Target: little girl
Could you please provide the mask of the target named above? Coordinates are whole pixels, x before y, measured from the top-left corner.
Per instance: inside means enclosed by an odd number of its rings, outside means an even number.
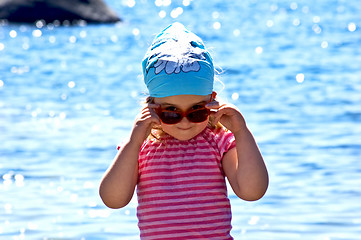
[[[129,203],[137,186],[138,207],[137,212],[141,239],[213,239],[218,240],[231,239],[231,215],[230,202],[227,196],[226,177],[235,194],[242,199],[251,201],[260,199],[265,193],[268,186],[268,173],[260,151],[240,112],[232,105],[220,103],[215,100],[216,94],[213,90],[214,70],[212,59],[200,38],[188,30],[181,23],[174,23],[162,31],[155,39],[149,49],[142,64],[145,83],[150,95],[146,105],[137,117],[129,139],[119,150],[112,164],[104,175],[100,185],[100,195],[105,204],[111,208],[121,208]]]

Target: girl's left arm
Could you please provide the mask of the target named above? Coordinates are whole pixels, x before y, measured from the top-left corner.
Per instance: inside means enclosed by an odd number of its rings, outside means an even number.
[[[265,193],[268,187],[268,173],[261,154],[255,141],[251,133],[245,125],[245,128],[238,132],[234,133],[236,143],[236,147],[228,151],[224,156],[222,161],[223,169],[232,188],[235,194],[242,199],[249,201],[254,201],[260,199]]]
[[[260,199],[265,193],[268,187],[268,172],[256,142],[251,132],[247,127],[244,119],[241,113],[232,105],[225,104],[221,105],[217,102],[213,102],[206,107],[213,109],[217,109],[217,112],[213,114],[213,122],[220,122],[235,135],[236,147],[231,149],[226,153],[224,154],[222,162],[223,169],[232,188],[236,195],[242,199],[249,201],[254,201]]]

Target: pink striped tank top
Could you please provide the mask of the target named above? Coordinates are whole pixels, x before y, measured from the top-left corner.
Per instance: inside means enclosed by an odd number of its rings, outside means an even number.
[[[159,140],[146,140],[143,144],[139,156],[139,176],[137,188],[138,204],[137,213],[141,239],[145,240],[186,239],[209,239],[224,240],[233,239],[230,234],[231,226],[231,213],[230,204],[227,194],[226,183],[221,161],[224,153],[235,146],[233,133],[218,129],[214,130],[207,128],[197,136],[187,141],[180,141],[168,135],[164,136]]]

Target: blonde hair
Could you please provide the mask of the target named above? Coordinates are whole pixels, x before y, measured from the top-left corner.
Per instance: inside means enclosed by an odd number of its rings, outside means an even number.
[[[160,125],[156,125],[158,126],[153,127],[149,136],[148,135],[148,139],[153,139],[160,140],[161,137],[164,136],[165,132],[163,130]],[[207,127],[211,128],[212,129],[224,128],[225,130],[225,127],[220,123],[213,124],[210,118],[209,118]],[[154,97],[148,96],[146,99],[145,104],[152,103],[154,103]]]

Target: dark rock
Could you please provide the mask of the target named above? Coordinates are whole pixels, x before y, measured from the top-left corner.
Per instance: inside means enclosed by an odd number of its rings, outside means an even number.
[[[72,22],[77,20],[81,20],[92,23],[111,23],[121,21],[117,14],[106,5],[103,0],[0,0],[0,19],[5,19],[10,22],[14,22],[33,23],[39,20],[43,20],[48,23],[54,22],[56,20],[61,22],[66,21]]]

